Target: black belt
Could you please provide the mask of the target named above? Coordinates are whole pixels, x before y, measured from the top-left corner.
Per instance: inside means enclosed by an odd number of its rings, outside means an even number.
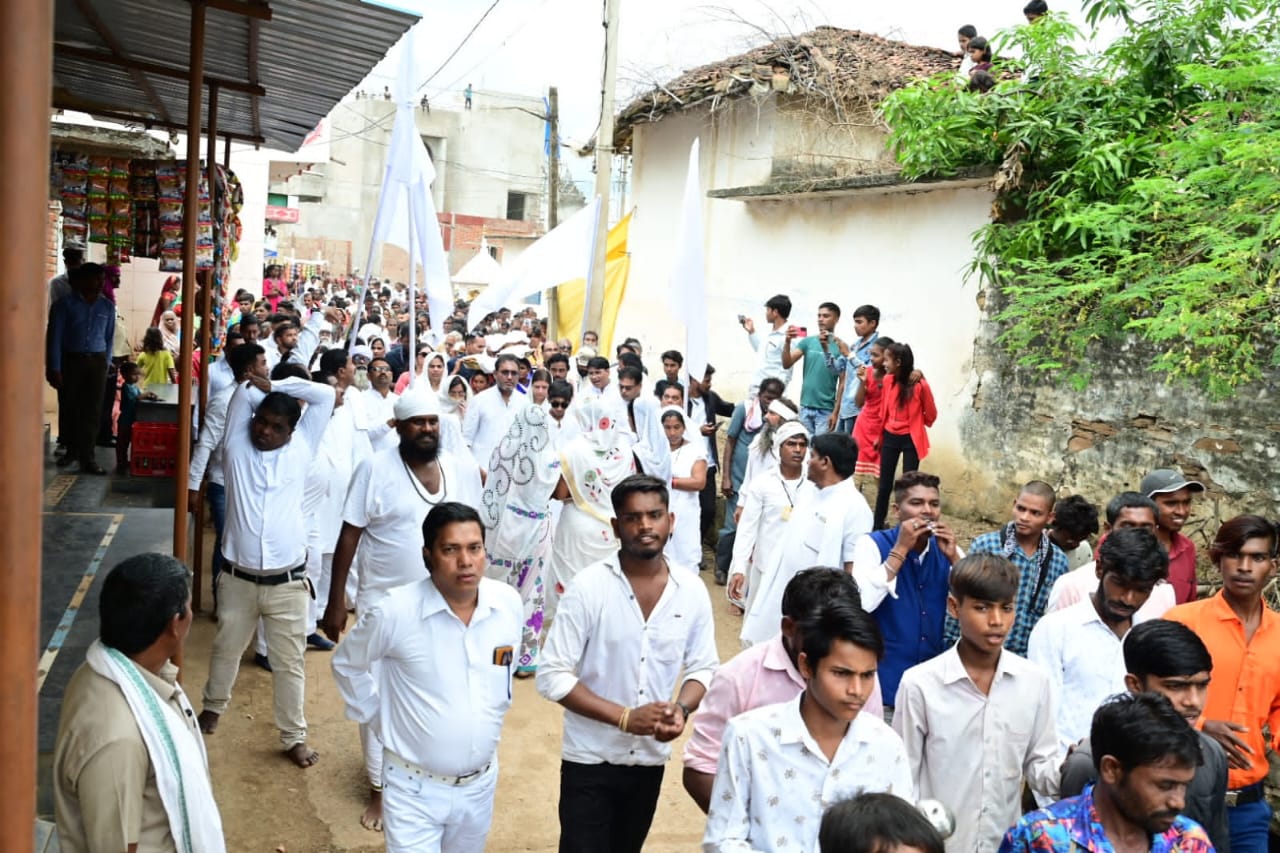
[[[1238,789],[1225,791],[1225,806],[1230,807],[1242,806],[1257,802],[1263,799],[1263,784],[1261,782]]]
[[[266,574],[247,571],[230,564],[222,569],[235,577],[260,585],[279,585],[291,581],[302,580],[306,578],[306,566],[301,566],[281,572]]]

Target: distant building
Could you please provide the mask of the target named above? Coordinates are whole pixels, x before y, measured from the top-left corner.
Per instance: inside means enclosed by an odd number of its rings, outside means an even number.
[[[536,117],[546,110],[542,98],[484,92],[473,110],[457,110],[438,103],[429,111],[419,103],[414,106],[417,125],[438,173],[432,189],[452,274],[480,251],[482,238],[498,262],[510,261],[545,231],[547,185],[546,124]],[[333,272],[364,271],[395,113],[395,103],[379,98],[352,98],[340,103],[325,121],[324,133],[316,146],[303,147],[300,156],[315,148],[318,162],[271,161],[268,225],[275,230],[276,251],[281,258],[325,259]],[[373,268],[384,278],[407,280],[407,253],[389,246]]]

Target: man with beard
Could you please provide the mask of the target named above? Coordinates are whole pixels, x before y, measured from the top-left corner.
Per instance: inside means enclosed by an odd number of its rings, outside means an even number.
[[[284,362],[297,363],[308,369],[319,343],[319,333],[325,320],[331,323],[345,325],[347,318],[345,311],[332,307],[327,307],[322,311],[313,311],[306,324],[301,326],[291,318],[285,320],[275,327],[272,333],[273,346],[266,346],[266,356],[269,368],[273,368],[278,364]]]
[[[1046,615],[1032,629],[1027,658],[1047,672],[1054,695],[1059,743],[1064,752],[1087,735],[1093,710],[1108,696],[1125,691],[1124,638],[1132,626],[1135,612],[1147,601],[1156,583],[1167,578],[1168,556],[1151,532],[1139,529],[1115,530],[1100,546],[1097,563],[1098,589],[1087,598],[1072,606]]]
[[[377,604],[392,588],[421,580],[422,524],[431,508],[449,499],[460,478],[452,457],[439,454],[440,412],[438,397],[428,391],[412,390],[396,400],[394,411],[399,445],[378,452],[357,466],[346,496],[342,527],[333,557],[331,584],[321,627],[331,639],[338,640],[346,622],[345,586],[357,548],[361,548],[355,601],[358,615]],[[360,820],[365,829],[380,830],[382,819],[382,743],[367,723],[360,728],[371,792],[370,803]]]
[[[662,552],[672,526],[666,483],[646,475],[634,475],[619,482],[612,491],[613,529],[620,543],[618,554],[581,569],[561,600],[537,674],[538,693],[565,707],[559,804],[561,850],[608,850],[614,853],[640,853],[655,813],[671,741],[679,737],[703,696],[718,663],[710,601],[705,587],[695,575],[670,570]]]
[[[1093,714],[1090,737],[1099,782],[1084,793],[1023,816],[1006,834],[998,853],[1042,853],[1046,851],[1109,850],[1148,850],[1163,853],[1208,853],[1214,849],[1203,826],[1180,814],[1185,809],[1187,789],[1203,759],[1198,735],[1163,694],[1124,694],[1113,697]]]
[[[261,617],[273,672],[274,716],[286,754],[300,769],[314,765],[320,756],[306,744],[304,650],[311,590],[306,576],[307,532],[296,516],[304,502],[306,473],[313,463],[336,400],[332,387],[302,379],[286,379],[274,383],[249,370],[247,383],[235,392],[229,405],[222,447],[227,506],[222,548],[225,564],[218,583],[219,618],[199,722],[205,735],[213,734],[230,701],[241,658]]]
[[[520,375],[520,367],[517,357],[509,353],[498,355],[494,372],[496,384],[476,395],[468,407],[462,426],[463,436],[480,466],[488,470],[492,452],[507,433],[515,413],[527,403],[529,397],[516,391],[516,385]]]

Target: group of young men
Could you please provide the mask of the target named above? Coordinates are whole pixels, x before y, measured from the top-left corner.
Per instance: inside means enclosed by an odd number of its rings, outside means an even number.
[[[833,397],[788,405],[778,376],[800,357],[775,322],[750,399],[734,408],[720,468],[740,512],[727,566],[729,601],[742,609],[741,652],[720,664],[708,585],[667,547],[680,523],[711,528],[701,511],[673,514],[673,496],[689,479],[671,469],[674,448],[688,441],[711,460],[722,403],[703,379],[681,376],[679,352],[664,353],[665,384],[646,395],[639,343],[624,342],[614,364],[588,351],[575,389],[566,370],[538,399],[516,353],[497,353],[492,387],[451,407],[450,385],[425,371],[397,397],[382,381],[361,392],[350,353],[331,349],[311,365],[320,326],[346,318],[332,307],[276,338],[275,359],[252,341],[227,350],[230,382],[211,399],[203,465],[222,474],[216,634],[199,716],[170,676],[190,622],[189,579],[181,565],[146,554],[117,566],[103,586],[103,639],[68,691],[53,767],[66,849],[223,849],[203,746],[226,711],[242,655],[260,629],[273,679],[275,721],[285,753],[301,769],[317,763],[303,711],[305,648],[338,641],[332,670],[349,717],[358,723],[373,796],[361,822],[384,831],[389,851],[483,850],[494,813],[498,746],[518,676],[533,675],[539,695],[565,708],[558,804],[561,851],[643,850],[674,741],[692,729],[683,753],[683,786],[706,814],[704,851],[828,849],[855,814],[869,837],[891,838],[895,814],[877,795],[938,801],[955,816],[947,851],[1266,849],[1266,726],[1280,727],[1280,623],[1261,598],[1276,565],[1277,529],[1261,516],[1241,516],[1221,526],[1209,551],[1224,588],[1199,599],[1193,544],[1180,532],[1203,485],[1161,468],[1107,503],[1101,534],[1092,504],[1032,481],[1018,491],[1009,523],[962,546],[943,514],[940,478],[910,470],[893,483],[894,527],[874,531],[871,510],[852,479],[858,454]],[[546,484],[538,505],[501,502],[529,531],[526,550],[555,551],[536,590],[496,560],[490,502],[526,483]],[[563,544],[550,515],[563,502],[563,530],[595,530],[598,541]],[[829,316],[807,355],[832,356]],[[542,587],[555,585],[554,618],[543,614]],[[486,369],[462,354],[446,371]],[[683,412],[680,429],[660,430],[669,411]],[[1045,808],[1023,809],[1026,788]]]

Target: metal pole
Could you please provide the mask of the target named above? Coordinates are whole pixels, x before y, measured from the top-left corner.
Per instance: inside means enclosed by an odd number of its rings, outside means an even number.
[[[605,260],[609,219],[612,157],[614,152],[613,143],[619,12],[620,0],[605,0],[605,41],[604,74],[599,131],[597,135],[595,149],[595,166],[596,172],[595,193],[601,198],[594,261],[587,291],[588,303],[585,317],[586,329],[597,331],[602,341],[606,337],[601,329],[605,286]]]
[[[190,73],[188,80],[188,111],[182,290],[183,311],[178,375],[179,381],[177,455],[175,469],[175,505],[173,525],[173,554],[186,563],[188,546],[188,517],[187,482],[191,449],[191,412],[192,394],[190,368],[193,347],[195,306],[194,289],[196,270],[196,244],[199,207],[200,149],[206,5],[202,0],[191,0]]]
[[[204,429],[204,418],[208,402],[208,377],[212,340],[212,296],[215,283],[215,273],[211,270],[206,277],[201,292],[201,326],[200,333],[199,396],[200,428]],[[217,136],[218,86],[210,84],[206,144],[206,179],[210,189],[211,215],[214,223],[219,222],[219,208],[217,191],[217,161],[216,156]],[[197,502],[194,514],[194,527],[192,608],[199,612],[202,604],[202,582],[204,570],[204,537],[205,505],[203,499]],[[215,266],[221,237],[221,231],[215,226],[213,234]],[[186,488],[186,483],[178,483],[177,488]],[[201,499],[205,492],[202,484]]]
[[[560,169],[558,127],[558,88],[553,86],[549,88],[548,101],[549,146],[548,155],[548,200],[547,229],[549,233],[558,223],[558,205]],[[553,287],[549,291],[547,299],[547,338],[553,340],[558,339],[559,317],[557,288]],[[536,357],[542,357],[539,352]]]
[[[230,163],[232,140],[232,136],[228,135],[224,137],[224,155],[223,162],[224,168],[229,169],[230,167]]]
[[[41,412],[44,384],[32,380],[29,358],[45,351],[43,330],[29,318],[46,316],[44,289],[48,214],[49,117],[54,4],[44,0],[5,0],[0,5],[0,78],[8,81],[0,103],[0,226],[10,250],[0,254],[0,383],[5,392],[0,397],[0,518],[7,520],[0,528],[0,629],[5,652],[0,657],[0,728],[6,735],[0,739],[0,817],[12,831],[6,846],[19,853],[33,850],[34,837],[31,829],[36,810],[37,691],[36,686],[40,612],[42,477],[43,458]]]

